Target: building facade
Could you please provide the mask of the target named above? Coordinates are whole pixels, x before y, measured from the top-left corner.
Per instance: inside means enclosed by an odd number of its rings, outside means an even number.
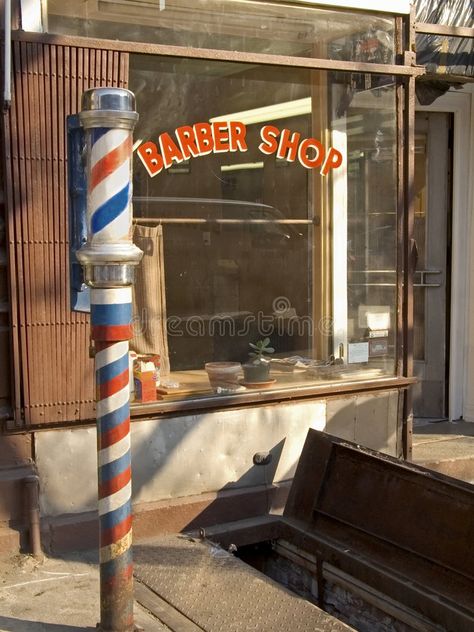
[[[145,252],[134,295],[134,351],[139,363],[153,362],[159,375],[158,389],[148,395],[137,368],[132,413],[135,531],[139,536],[255,516],[282,507],[308,428],[316,428],[401,458],[410,458],[413,403],[418,416],[470,418],[469,302],[470,220],[471,90],[452,90],[454,73],[444,73],[445,94],[415,111],[415,85],[423,84],[423,100],[433,87],[413,52],[416,34],[408,2],[385,3],[383,13],[372,2],[250,2],[166,0],[106,0],[82,3],[48,1],[44,3],[12,2],[11,97],[5,83],[3,129],[2,323],[1,336],[3,434],[0,438],[5,542],[16,541],[12,529],[25,531],[22,483],[31,470],[39,475],[43,544],[53,549],[95,544],[97,499],[93,357],[89,336],[88,298],[74,254],[83,237],[79,217],[87,194],[81,176],[82,149],[74,117],[85,89],[101,86],[127,87],[135,93],[140,118],[134,133],[134,242]],[[266,360],[267,377],[251,377],[258,347]],[[269,453],[266,466],[256,464],[258,453]],[[430,355],[433,348],[442,348],[443,357]],[[428,258],[442,250],[441,261]]]

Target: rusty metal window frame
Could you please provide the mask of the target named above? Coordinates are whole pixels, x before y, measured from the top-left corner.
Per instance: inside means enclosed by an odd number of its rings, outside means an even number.
[[[415,29],[416,33],[438,35],[444,35],[450,37],[470,38],[474,38],[474,28],[470,27],[449,26],[440,24],[416,22],[415,25]]]
[[[355,73],[381,74],[395,76],[397,85],[398,155],[398,196],[399,204],[397,230],[397,316],[397,338],[396,371],[394,376],[334,384],[303,387],[294,391],[290,389],[191,399],[171,402],[161,402],[133,405],[132,414],[134,418],[148,416],[152,414],[169,414],[226,407],[237,407],[281,402],[307,398],[319,398],[360,392],[381,391],[392,389],[406,390],[415,381],[412,377],[413,359],[413,296],[410,236],[413,232],[413,203],[410,184],[413,178],[414,163],[410,154],[414,137],[415,78],[424,74],[424,68],[417,66],[413,45],[415,34],[413,11],[410,16],[395,16],[396,58],[399,62],[395,64],[379,64],[241,52],[146,43],[126,42],[76,36],[69,36],[13,31],[12,40],[113,51],[128,53],[222,61]],[[410,412],[411,401],[407,390],[404,398],[403,431],[404,455],[410,454],[411,421]]]
[[[152,415],[166,415],[172,417],[177,415],[192,414],[196,412],[213,411],[223,408],[235,409],[302,401],[355,394],[363,394],[397,390],[403,391],[415,383],[416,378],[399,376],[397,377],[386,377],[327,385],[300,387],[296,390],[292,389],[242,393],[231,395],[213,395],[199,398],[171,401],[160,401],[141,404],[135,402],[131,404],[131,411],[132,419],[143,418],[148,418]]]
[[[415,266],[414,229],[414,192],[413,188],[415,164],[415,75],[403,80],[398,101],[399,132],[399,237],[399,344],[399,356],[400,360],[399,373],[410,378],[413,376],[414,319],[413,294],[413,277]],[[408,460],[412,460],[413,414],[413,399],[411,389],[406,389],[403,400],[402,425],[402,439],[403,457]],[[410,15],[400,20],[399,33],[403,33],[404,37],[399,43],[400,49],[405,49],[412,58],[412,63],[416,63],[416,40],[415,7],[413,7]]]
[[[410,55],[401,55],[403,63],[395,64],[382,64],[333,60],[317,58],[295,57],[281,55],[222,50],[147,43],[141,43],[61,35],[28,33],[21,31],[14,31],[11,38],[15,41],[25,41],[95,49],[100,48],[107,50],[170,57],[175,57],[221,61],[228,61],[238,63],[251,63],[263,65],[285,66],[315,70],[323,70],[356,73],[381,74],[406,77],[419,76],[425,73],[424,68],[415,65],[414,57]]]

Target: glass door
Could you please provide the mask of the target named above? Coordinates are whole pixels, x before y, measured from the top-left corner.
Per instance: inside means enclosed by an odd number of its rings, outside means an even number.
[[[416,118],[415,168],[415,220],[414,233],[417,249],[417,263],[414,278],[414,371],[420,382],[414,387],[414,417],[431,418],[444,418],[447,413],[447,398],[449,321],[448,317],[449,301],[449,252],[451,239],[450,202],[450,175],[451,165],[449,147],[450,114],[442,113],[417,113]]]

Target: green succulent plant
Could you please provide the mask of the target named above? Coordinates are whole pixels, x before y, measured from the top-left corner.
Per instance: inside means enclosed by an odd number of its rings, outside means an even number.
[[[265,359],[265,354],[271,354],[275,352],[274,348],[270,346],[270,338],[267,338],[260,340],[255,344],[249,342],[249,345],[253,351],[249,352],[249,356],[253,358],[253,363],[258,363]]]

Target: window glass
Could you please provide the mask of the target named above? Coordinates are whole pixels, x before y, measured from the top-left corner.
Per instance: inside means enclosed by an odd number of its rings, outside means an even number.
[[[471,78],[474,76],[474,38],[450,37],[443,35],[417,34],[416,39],[417,64],[425,66],[428,75],[438,75],[440,79],[447,79],[447,76],[463,76]],[[422,82],[417,88],[417,96],[421,104],[430,104],[448,90],[432,82]]]
[[[417,249],[417,270],[423,270],[427,268],[426,245],[428,215],[427,192],[428,170],[428,135],[426,122],[417,117],[417,132],[415,141],[414,201],[415,205],[414,222],[414,236]],[[423,280],[420,275],[415,269],[414,278],[414,348],[413,355],[415,361],[425,361],[425,356],[425,288],[420,286]]]
[[[136,338],[131,345],[139,355],[160,355],[162,397],[201,397],[266,388],[294,390],[317,384],[394,375],[396,327],[396,126],[395,85],[392,77],[347,74],[210,61],[130,55],[130,88],[136,95],[140,119],[135,130],[134,191],[135,238],[144,252],[147,267],[136,293]]]
[[[416,43],[417,63],[426,66],[426,70],[429,75],[438,74],[445,80],[447,75],[463,75],[469,77],[474,76],[474,65],[473,61],[474,43],[473,38],[454,37],[438,34],[417,34]],[[472,27],[474,23],[473,7],[471,2],[440,2],[436,0],[418,0],[415,4],[417,22],[449,26]],[[420,82],[417,86],[417,97],[421,104],[426,105],[430,104],[448,89],[432,81],[428,83]]]
[[[394,59],[394,17],[286,4],[282,2],[251,2],[244,0],[129,0],[90,0],[86,2],[65,2],[61,0],[48,0],[48,28],[50,32],[113,39],[226,50],[383,63],[392,63]]]

